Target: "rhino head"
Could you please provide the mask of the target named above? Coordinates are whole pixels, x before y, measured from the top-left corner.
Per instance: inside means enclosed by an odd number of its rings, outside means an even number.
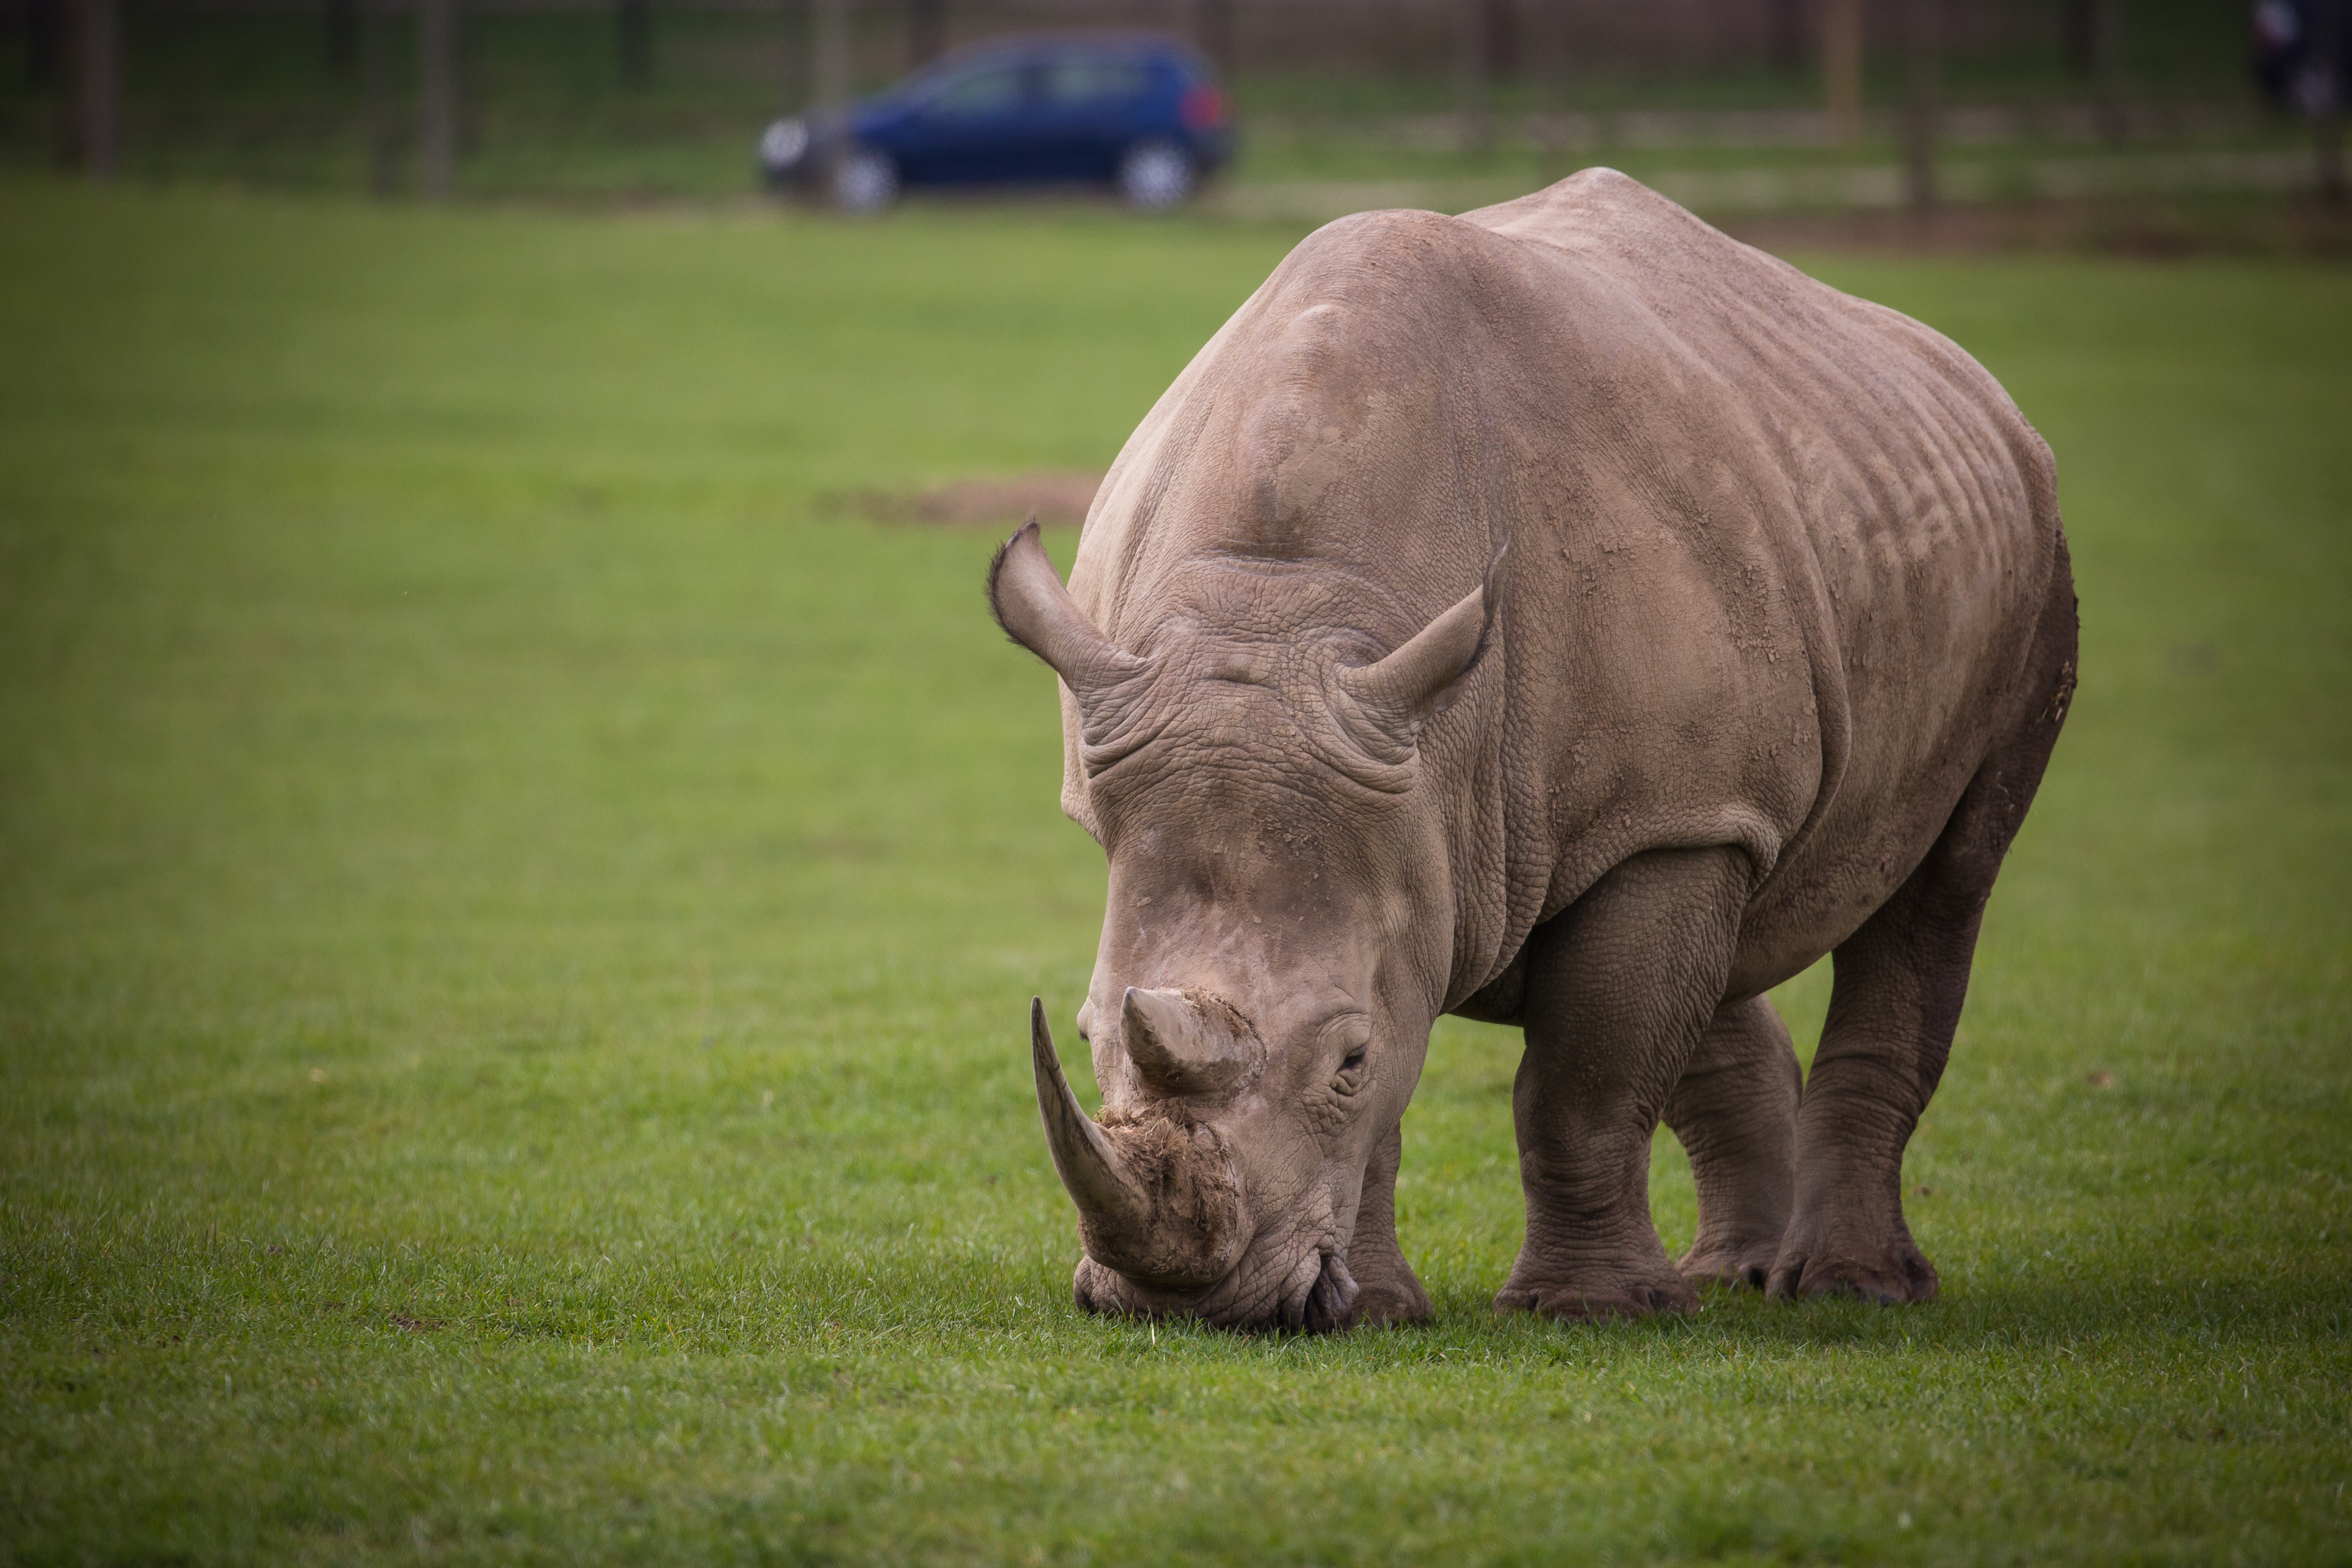
[[[1334,1329],[1353,1321],[1359,1291],[1348,1264],[1369,1168],[1394,1139],[1453,971],[1454,896],[1439,792],[1417,788],[1421,727],[1464,689],[1493,628],[1499,552],[1481,585],[1391,651],[1335,619],[1241,605],[1233,616],[1188,612],[1161,620],[1132,654],[1105,637],[1062,586],[1030,523],[1000,550],[990,572],[990,599],[1003,629],[1057,671],[1075,706],[1088,824],[1109,860],[1106,916],[1093,981],[1077,1019],[1103,1095],[1100,1118],[1088,1117],[1063,1076],[1040,1003],[1032,1005],[1035,1084],[1055,1164],[1077,1210],[1085,1254],[1074,1282],[1078,1303],[1099,1311],[1195,1317],[1222,1326]]]

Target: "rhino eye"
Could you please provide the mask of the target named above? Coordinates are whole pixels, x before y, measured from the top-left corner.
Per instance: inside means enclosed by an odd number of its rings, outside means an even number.
[[[1359,1021],[1351,1028],[1346,1049],[1332,1080],[1332,1089],[1342,1096],[1354,1094],[1364,1082],[1370,1036],[1370,1028]]]

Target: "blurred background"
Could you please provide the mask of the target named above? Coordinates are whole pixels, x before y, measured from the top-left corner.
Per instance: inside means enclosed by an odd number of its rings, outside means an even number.
[[[2336,138],[2345,0],[0,0],[0,1563],[708,1563],[2352,1562],[2352,251]],[[1445,1019],[1406,1125],[1398,1223],[1442,1318],[1430,1331],[1301,1344],[1086,1319],[1069,1299],[1078,1238],[1038,1130],[1024,1021],[1034,995],[1066,1022],[1087,987],[1104,907],[1102,854],[1060,811],[1055,679],[991,625],[981,591],[992,547],[1034,505],[1065,568],[1097,479],[1170,382],[1315,223],[1361,207],[1472,208],[1593,163],[1618,165],[1826,282],[1945,331],[2001,382],[2054,449],[2084,619],[2079,700],[1988,917],[1959,1043],[1908,1157],[1906,1210],[1946,1295],[1904,1313],[1721,1297],[1674,1327],[1560,1331],[1488,1310],[1524,1229],[1511,1105],[1517,1032]],[[1155,33],[1234,153],[1172,217],[1130,216],[1107,184],[981,202],[921,191],[871,221],[761,184],[761,148],[990,38]],[[1675,1252],[1697,1225],[1688,1161],[1660,1134],[1653,1213]],[[1830,1002],[1822,964],[1775,995],[1808,1053]],[[1064,1067],[1091,1102],[1087,1047],[1065,1027]]]
[[[660,199],[751,193],[760,129],[776,116],[876,91],[962,45],[1002,36],[1111,28],[1153,31],[1188,43],[1223,76],[1237,114],[1239,155],[1200,200],[1228,216],[1308,222],[1373,205],[1468,207],[1595,162],[1613,163],[1706,215],[1981,212],[2039,203],[2187,204],[2207,226],[2344,184],[2337,124],[2346,33],[2343,0],[6,0],[0,7],[0,166],[412,195]]]

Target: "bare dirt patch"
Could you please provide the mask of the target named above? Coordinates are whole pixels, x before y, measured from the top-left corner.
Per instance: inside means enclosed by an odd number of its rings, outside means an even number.
[[[1018,523],[1034,513],[1044,523],[1076,524],[1083,521],[1104,476],[1097,471],[1041,470],[1013,476],[969,478],[915,492],[866,490],[838,498],[835,510],[884,522],[963,525]]]

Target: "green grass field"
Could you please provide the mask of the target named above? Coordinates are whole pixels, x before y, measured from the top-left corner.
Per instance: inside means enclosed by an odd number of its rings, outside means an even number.
[[[1713,1296],[1687,1321],[1574,1330],[1488,1312],[1518,1238],[1508,1031],[1445,1023],[1408,1124],[1402,1231],[1441,1309],[1432,1327],[1301,1341],[1088,1320],[1068,1304],[1075,1228],[1037,1132],[1022,1023],[1033,990],[1066,1018],[1088,975],[1101,887],[1097,852],[1059,813],[1052,679],[988,626],[979,584],[992,534],[854,521],[829,498],[977,474],[1097,465],[1297,234],[1074,211],[912,211],[868,226],[769,216],[452,215],[10,183],[0,203],[0,1562],[1543,1563],[1690,1559],[2347,1563],[2352,1536],[2352,272],[2282,265],[1803,259],[1821,275],[1948,330],[2000,375],[2055,447],[2084,605],[2083,686],[2067,736],[1994,903],[1953,1066],[1912,1150],[1913,1217],[1945,1294],[1909,1310]],[[1662,1139],[1654,1204],[1673,1247],[1695,1222],[1687,1169]],[[1781,996],[1801,1039],[1826,1005],[1819,970]]]

